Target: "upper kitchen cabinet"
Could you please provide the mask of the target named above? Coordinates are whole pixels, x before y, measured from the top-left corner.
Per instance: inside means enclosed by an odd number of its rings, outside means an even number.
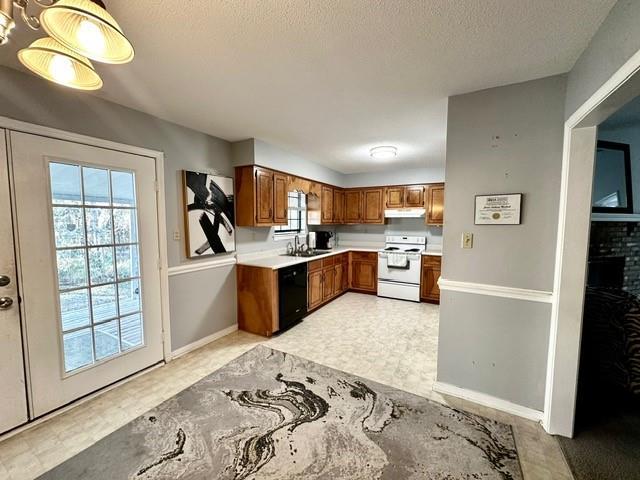
[[[324,184],[320,184],[317,189],[318,195],[314,194],[307,200],[308,224],[311,225],[322,225],[340,223],[337,222],[335,217],[336,213],[336,193],[339,189]]]
[[[426,219],[426,224],[431,225],[443,225],[444,221],[444,198],[445,184],[434,184],[429,186],[427,195],[428,199],[428,205]]]
[[[335,224],[343,224],[345,221],[345,217],[344,213],[345,209],[345,194],[344,190],[335,188],[333,191],[333,219]]]
[[[391,209],[414,208],[425,208],[425,194],[427,187],[424,185],[411,185],[407,186],[394,186],[385,188],[385,209]]]
[[[404,207],[405,187],[400,186],[396,187],[386,187],[386,198],[385,207],[388,209],[398,209]]]
[[[323,224],[330,224],[334,222],[334,191],[331,187],[326,185],[322,185],[321,190],[321,220]]]
[[[362,215],[363,207],[362,190],[346,190],[344,194],[344,223],[349,224],[357,224],[362,223]]]
[[[408,208],[425,208],[426,194],[427,187],[424,185],[411,185],[405,187],[405,199],[404,206]]]
[[[264,226],[287,225],[287,211],[288,205],[287,200],[288,180],[287,175],[260,167],[252,166],[245,166],[235,168],[236,202],[236,222],[238,226]]]
[[[385,219],[384,214],[384,188],[369,188],[363,190],[363,214],[362,223],[371,224],[384,224]]]

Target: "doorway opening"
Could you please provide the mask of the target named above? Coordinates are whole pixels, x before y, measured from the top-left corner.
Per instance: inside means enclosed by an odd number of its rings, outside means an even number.
[[[598,125],[597,130],[592,193],[592,211],[589,235],[586,286],[585,290],[574,433],[574,439],[561,438],[560,443],[577,479],[598,478],[604,480],[623,478],[634,478],[640,468],[640,458],[636,455],[640,448],[640,198],[633,193],[640,193],[640,97],[637,97]]]

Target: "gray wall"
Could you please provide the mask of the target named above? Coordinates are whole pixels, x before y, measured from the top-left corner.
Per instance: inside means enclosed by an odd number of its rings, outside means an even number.
[[[565,105],[565,118],[569,118],[574,112],[632,56],[640,49],[640,30],[637,26],[640,22],[640,2],[636,0],[619,0],[613,8],[598,30],[585,50],[579,58],[568,76],[567,93]]]
[[[445,209],[444,247],[447,257],[443,267],[443,276],[448,279],[548,291],[552,290],[562,155],[563,131],[563,102],[565,90],[565,76],[556,76],[539,80],[491,89],[450,98],[448,126]],[[523,193],[522,226],[474,226],[474,195],[494,193]],[[474,248],[469,250],[459,249],[462,232],[474,232]]]
[[[217,172],[224,175],[233,175],[230,144],[223,140],[161,120],[155,117],[82,93],[63,88],[35,77],[0,66],[0,115],[23,121],[165,152],[165,185],[168,238],[168,257],[170,266],[175,266],[186,262],[183,242],[173,241],[173,231],[180,231],[184,239],[180,171],[187,168],[202,171]],[[187,274],[176,277],[182,286],[178,296],[175,287],[177,283],[172,277],[170,296],[172,316],[172,347],[176,349],[236,323],[235,304],[235,287],[230,290],[229,285],[235,282],[235,273],[229,269],[213,269],[198,275]],[[212,298],[216,299],[219,314],[212,316]],[[207,295],[199,295],[198,291],[204,285],[211,285]],[[188,306],[187,310],[181,312],[181,306]],[[223,287],[224,296],[217,289]]]
[[[388,171],[344,175],[343,187],[356,187],[379,186],[427,183],[435,183],[444,182],[445,167],[440,168],[392,169]]]
[[[544,408],[545,385],[551,309],[550,304],[532,302],[465,293],[444,291],[441,295],[441,316],[439,328],[437,380],[442,382],[483,393],[540,411]]]
[[[553,289],[553,280],[563,139],[565,76],[556,76],[539,80],[496,88],[449,98],[448,114],[445,212],[443,271],[442,277],[449,280],[549,291]],[[446,291],[441,300],[438,370],[438,380],[460,387],[474,390],[542,411],[551,310],[547,304]],[[474,195],[495,193],[524,193],[522,224],[517,226],[474,226]],[[459,248],[462,232],[474,232],[474,249],[466,250]]]

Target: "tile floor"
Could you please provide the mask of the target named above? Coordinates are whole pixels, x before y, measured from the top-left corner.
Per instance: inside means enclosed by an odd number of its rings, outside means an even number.
[[[545,433],[538,424],[454,398],[445,398],[432,391],[436,370],[438,322],[438,306],[417,304],[352,293],[348,293],[307,317],[303,323],[281,335],[268,340],[243,332],[234,333],[152,371],[80,405],[41,424],[0,442],[0,478],[15,480],[32,479],[91,445],[108,434],[260,343],[333,367],[511,424],[513,428],[526,480],[572,479],[556,440]]]

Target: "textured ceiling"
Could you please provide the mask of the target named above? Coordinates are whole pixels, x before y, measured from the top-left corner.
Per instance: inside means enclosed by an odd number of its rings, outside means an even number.
[[[135,0],[106,0],[107,5],[136,47],[136,60],[127,66],[97,66],[106,84],[98,96],[231,141],[254,137],[274,143],[341,172],[349,173],[394,168],[442,166],[445,158],[446,96],[568,72],[616,0]],[[0,50],[0,63],[16,67],[15,51],[33,37],[19,20],[12,43]],[[392,162],[372,161],[367,149],[380,143],[399,146],[399,157]]]

